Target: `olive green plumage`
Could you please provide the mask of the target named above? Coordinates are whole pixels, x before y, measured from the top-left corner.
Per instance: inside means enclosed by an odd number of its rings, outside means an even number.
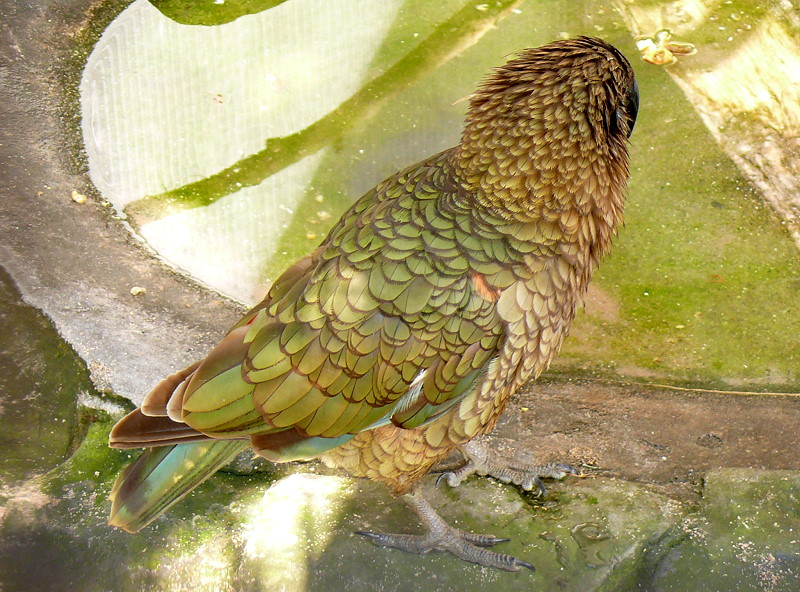
[[[607,251],[621,219],[628,168],[627,138],[633,126],[638,99],[631,67],[618,51],[597,39],[580,38],[526,51],[489,75],[472,97],[461,144],[395,174],[362,197],[343,216],[317,250],[287,270],[274,284],[265,299],[244,317],[203,361],[167,378],[147,396],[142,406],[116,425],[110,439],[112,447],[175,446],[148,452],[115,485],[111,524],[136,531],[207,476],[197,469],[208,456],[208,475],[243,447],[229,442],[250,443],[256,452],[277,462],[319,456],[330,463],[384,483],[397,492],[407,492],[437,459],[494,425],[509,396],[530,377],[542,373],[559,348],[600,257]],[[184,480],[178,457],[194,454],[191,475]]]

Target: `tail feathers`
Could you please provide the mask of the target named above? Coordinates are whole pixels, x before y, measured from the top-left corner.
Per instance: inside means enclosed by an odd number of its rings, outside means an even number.
[[[109,446],[113,448],[138,448],[197,442],[210,440],[210,437],[196,430],[185,424],[176,422],[166,416],[147,416],[140,409],[136,409],[123,418],[113,427],[109,436]]]
[[[179,444],[147,450],[118,476],[109,497],[112,501],[112,508],[108,524],[132,533],[140,530],[185,496],[249,445],[249,440],[207,440],[202,442]]]
[[[200,365],[202,361],[197,361],[181,371],[171,374],[158,383],[145,397],[140,408],[144,414],[150,416],[169,416],[176,421],[181,421],[183,397],[188,384],[196,370]]]

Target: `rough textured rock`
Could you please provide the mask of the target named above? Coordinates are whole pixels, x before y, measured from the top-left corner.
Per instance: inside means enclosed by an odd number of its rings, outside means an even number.
[[[0,524],[0,564],[4,591],[81,589],[92,590],[416,590],[420,589],[527,590],[533,588],[582,591],[603,590],[715,590],[794,591],[797,583],[800,480],[797,472],[726,469],[709,472],[698,509],[687,514],[688,505],[666,495],[662,489],[604,477],[574,478],[552,485],[542,501],[490,480],[475,477],[456,489],[426,485],[427,495],[447,519],[463,528],[512,538],[502,549],[532,562],[538,571],[512,574],[462,563],[443,553],[420,557],[378,548],[352,533],[359,529],[413,532],[417,527],[410,511],[375,484],[318,472],[316,464],[285,467],[270,475],[240,476],[220,474],[142,533],[131,536],[103,525],[108,507],[105,497],[115,474],[127,456],[104,446],[108,422],[95,424],[77,455],[59,468],[18,488]]]

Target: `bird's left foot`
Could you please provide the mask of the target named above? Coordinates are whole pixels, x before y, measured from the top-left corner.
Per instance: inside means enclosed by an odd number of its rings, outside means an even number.
[[[443,480],[453,487],[460,485],[466,478],[473,474],[492,477],[504,483],[511,483],[527,491],[537,490],[540,495],[544,495],[546,491],[542,479],[562,480],[567,474],[576,474],[576,470],[570,465],[559,463],[551,463],[521,468],[512,467],[492,460],[489,448],[481,440],[473,440],[459,448],[467,460],[467,464],[457,470],[444,472],[440,474],[437,480],[437,485]]]
[[[491,551],[486,548],[510,539],[495,537],[491,535],[479,535],[466,532],[448,525],[419,493],[403,496],[428,530],[425,535],[390,534],[359,530],[356,534],[368,537],[377,546],[399,549],[410,553],[423,554],[433,551],[446,551],[465,561],[508,571],[518,571],[523,567],[535,571],[534,565],[510,555]]]

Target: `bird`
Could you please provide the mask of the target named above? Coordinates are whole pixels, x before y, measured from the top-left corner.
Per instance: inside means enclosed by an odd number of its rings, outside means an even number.
[[[535,567],[523,560],[487,549],[507,539],[461,531],[446,524],[421,493],[420,482],[436,463],[459,449],[475,471],[514,481],[481,450],[480,439],[492,430],[514,391],[546,370],[563,342],[595,270],[621,226],[629,176],[629,141],[639,109],[639,90],[631,64],[617,48],[598,38],[577,37],[522,50],[488,74],[470,97],[460,143],[390,176],[353,203],[315,250],[287,269],[272,285],[264,299],[243,316],[205,358],[165,378],[146,395],[141,405],[113,426],[108,442],[112,448],[147,448],[138,459],[121,472],[112,488],[109,524],[131,532],[140,530],[247,447],[275,463],[317,458],[352,475],[385,484],[391,492],[407,501],[427,531],[423,536],[359,531],[376,545],[414,552],[446,551],[469,562],[511,571]],[[529,486],[543,476],[561,477],[571,470],[567,465],[553,465],[523,477]],[[458,484],[464,472],[447,473],[448,483]]]

